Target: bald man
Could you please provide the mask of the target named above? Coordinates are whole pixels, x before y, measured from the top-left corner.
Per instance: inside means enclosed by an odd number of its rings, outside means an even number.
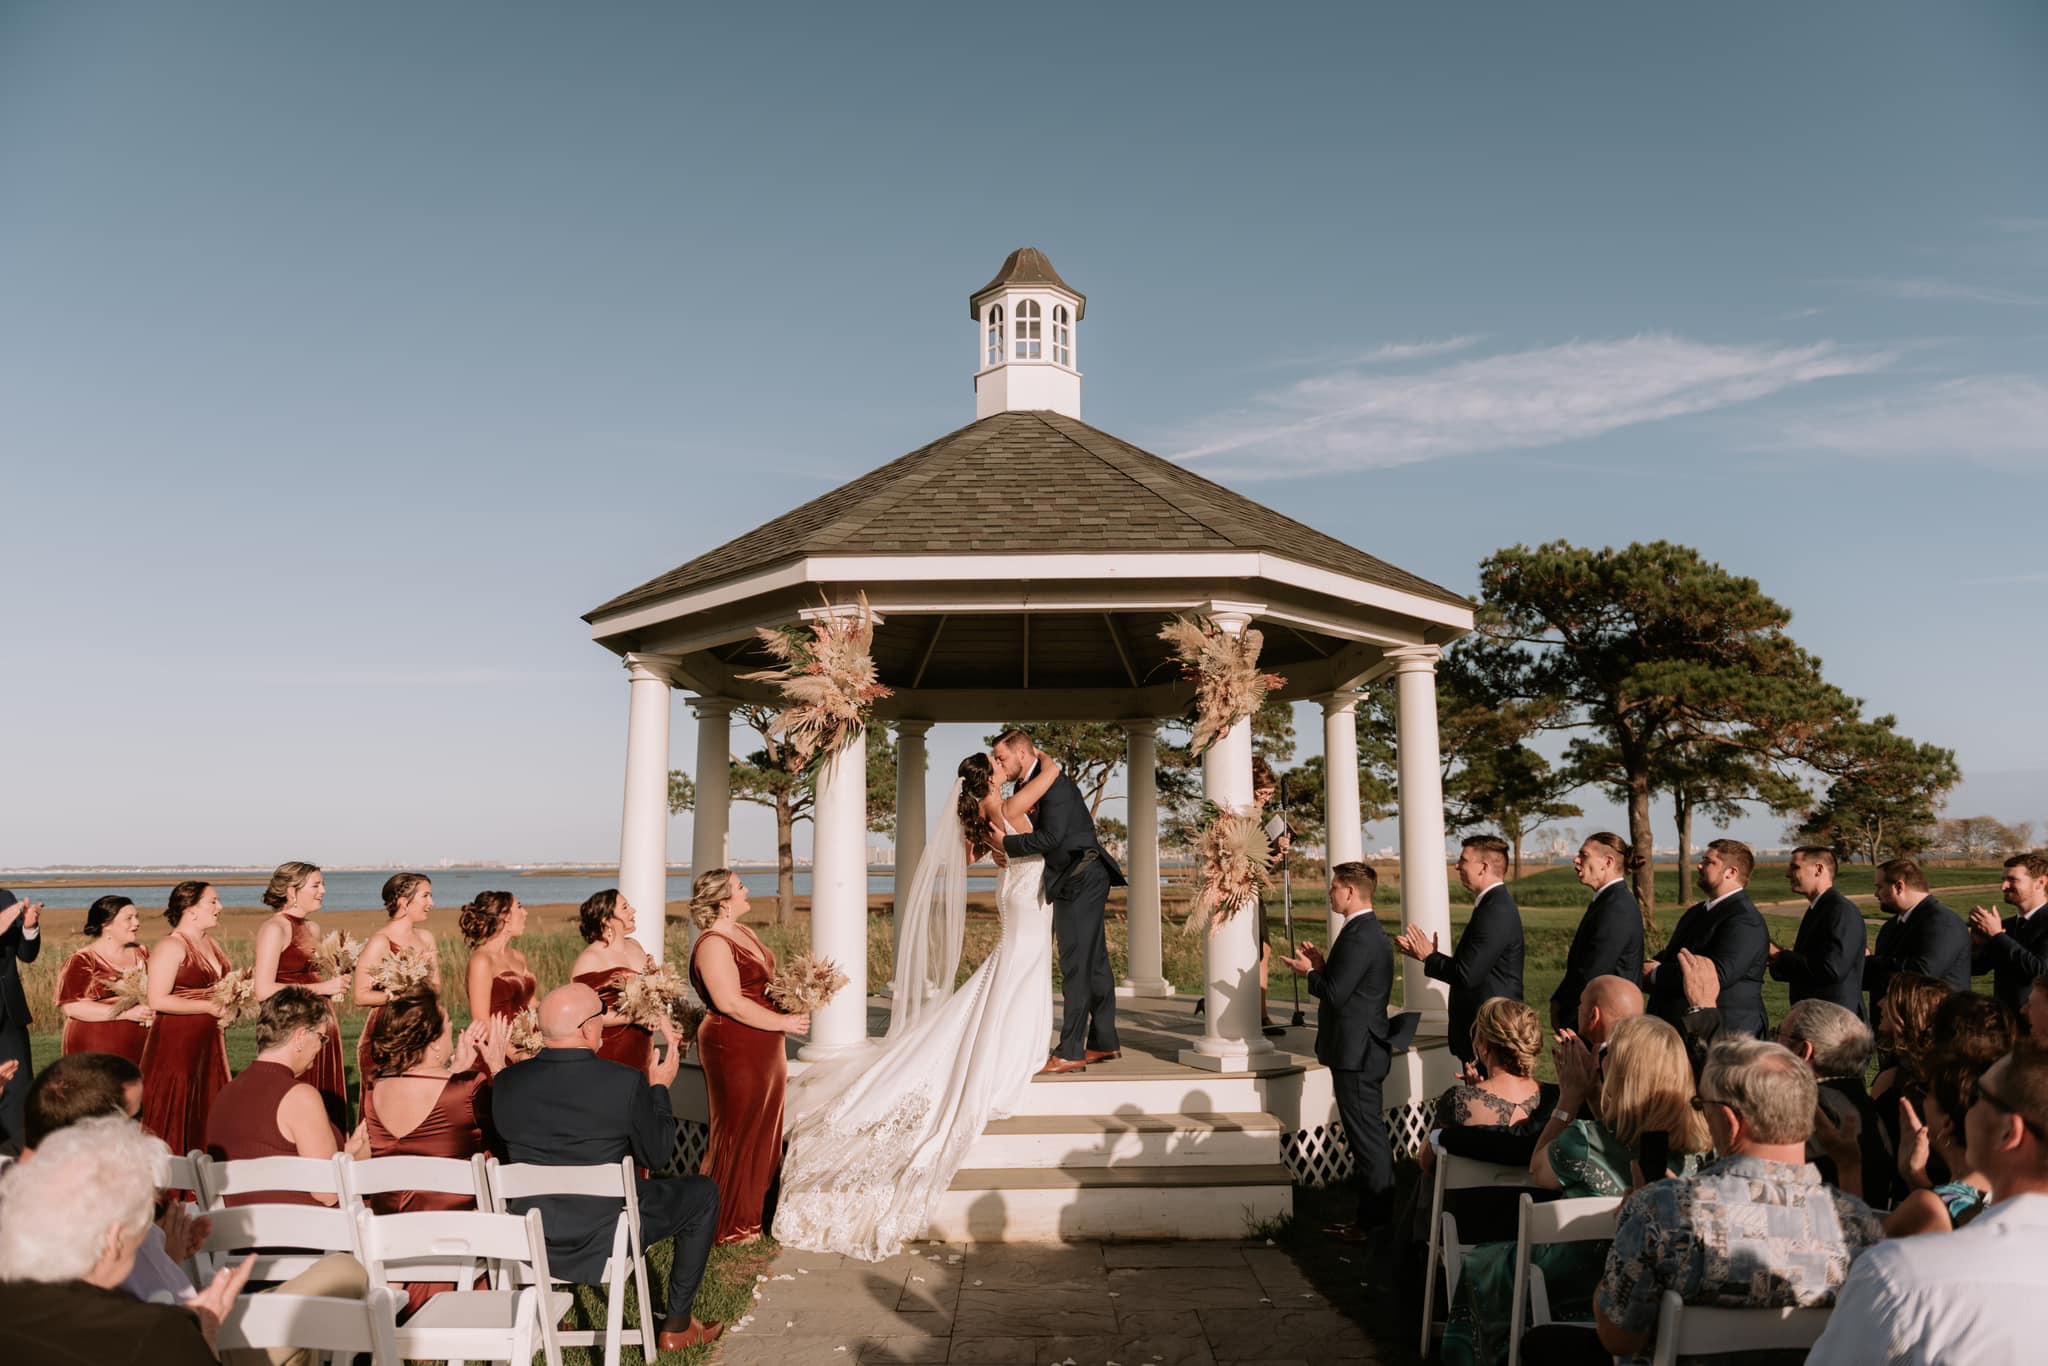
[[[1614,1027],[1623,1021],[1645,1014],[1645,995],[1634,982],[1618,976],[1608,975],[1594,978],[1586,984],[1577,1004],[1577,1034],[1596,1054],[1603,1051]]]
[[[548,1166],[615,1165],[630,1153],[638,1167],[659,1172],[673,1165],[679,1136],[668,1093],[681,1061],[676,1038],[666,1027],[644,1073],[596,1056],[602,1040],[603,1005],[588,986],[573,983],[546,994],[539,1010],[544,1047],[539,1054],[500,1073],[492,1088],[493,1117],[508,1161]],[[691,1311],[716,1233],[718,1190],[708,1177],[640,1177],[637,1188],[644,1246],[675,1238],[666,1314],[657,1339],[662,1352],[679,1351],[717,1339],[724,1325],[696,1321]],[[552,1274],[579,1284],[601,1283],[621,1205],[594,1197],[552,1196],[509,1202],[513,1213],[542,1210]]]

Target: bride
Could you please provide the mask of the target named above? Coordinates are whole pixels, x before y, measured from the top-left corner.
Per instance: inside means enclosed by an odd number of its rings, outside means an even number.
[[[953,987],[962,948],[967,866],[999,847],[1003,834],[1029,832],[1027,813],[1052,786],[1060,767],[1047,756],[1031,781],[1004,801],[988,755],[966,757],[901,908],[890,1026],[881,1046],[815,1067],[790,1084],[787,1101],[787,1146],[773,1236],[785,1245],[879,1261],[922,1232],[986,1121],[1008,1115],[1044,1057],[1051,1028],[1051,908],[1041,892],[1043,858],[1011,858],[1002,872],[998,894],[1000,939],[990,956],[956,992]]]

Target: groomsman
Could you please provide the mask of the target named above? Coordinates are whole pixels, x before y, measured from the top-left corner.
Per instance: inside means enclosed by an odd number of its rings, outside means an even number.
[[[1474,1061],[1470,1033],[1479,1005],[1495,996],[1520,1001],[1523,996],[1524,936],[1517,906],[1505,885],[1508,849],[1506,841],[1490,835],[1465,838],[1456,867],[1461,884],[1474,896],[1473,912],[1453,954],[1445,955],[1436,936],[1425,937],[1419,925],[1410,925],[1394,943],[1402,953],[1421,962],[1427,976],[1449,983],[1449,1042],[1452,1053],[1466,1063]]]
[[[1679,955],[1686,951],[1712,962],[1720,987],[1715,1004],[1725,1031],[1767,1038],[1768,1019],[1762,1001],[1762,984],[1768,960],[1769,930],[1745,890],[1754,869],[1754,855],[1747,845],[1731,839],[1716,839],[1705,848],[1695,881],[1707,899],[1689,908],[1680,919],[1666,947],[1646,969],[1649,1012],[1682,1028],[1688,1009]]]
[[[0,1069],[11,1061],[15,1066],[0,1093],[0,1151],[19,1152],[22,1143],[27,1090],[33,1077],[29,1031],[32,1019],[20,978],[20,966],[35,961],[41,949],[39,922],[42,905],[18,899],[12,892],[0,888]]]
[[[1893,975],[1901,972],[1914,972],[1946,982],[1953,991],[1971,990],[1971,960],[1969,934],[1961,917],[1930,894],[1925,875],[1916,861],[1902,858],[1888,861],[1877,868],[1875,890],[1879,908],[1892,918],[1881,927],[1864,970],[1864,984],[1869,998],[1869,1018],[1875,1021]]]
[[[2048,854],[2034,852],[2015,855],[2004,861],[2003,900],[2018,912],[2015,916],[2001,920],[1994,910],[1976,906],[1969,917],[1973,944],[1972,971],[1994,973],[1993,994],[2025,1021],[2025,999],[2036,978],[2048,974],[2048,912]]]
[[[1552,1030],[1572,1029],[1586,986],[1602,976],[1618,976],[1633,988],[1642,978],[1644,952],[1642,912],[1625,879],[1633,856],[1629,844],[1616,834],[1601,831],[1586,839],[1573,863],[1580,882],[1595,893],[1574,935],[1563,976],[1549,1003]]]
[[[1360,1241],[1390,1218],[1394,1185],[1391,1146],[1384,1113],[1383,1090],[1391,1059],[1389,1005],[1393,979],[1393,952],[1372,908],[1377,876],[1368,864],[1347,861],[1332,869],[1328,904],[1344,919],[1326,956],[1304,941],[1295,957],[1281,960],[1304,977],[1317,1003],[1316,1059],[1330,1069],[1337,1108],[1363,1183],[1356,1221],[1327,1230],[1349,1241]]]
[[[1789,984],[1792,1005],[1811,999],[1828,1001],[1861,1014],[1864,965],[1869,946],[1864,920],[1852,901],[1836,889],[1837,857],[1830,848],[1806,845],[1793,850],[1786,877],[1792,890],[1809,902],[1791,950],[1770,944],[1770,975]]]

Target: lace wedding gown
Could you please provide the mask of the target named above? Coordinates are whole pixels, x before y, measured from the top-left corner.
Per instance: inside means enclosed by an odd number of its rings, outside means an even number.
[[[993,952],[958,991],[935,997],[875,1050],[821,1065],[791,1082],[788,1095],[787,1143],[773,1236],[784,1245],[872,1260],[884,1259],[924,1232],[931,1215],[988,1119],[1007,1117],[1046,1056],[1053,1021],[1051,987],[1051,908],[1041,894],[1043,858],[1011,859],[999,883],[1000,939]],[[899,953],[898,994],[917,991]],[[943,975],[931,990],[943,994],[955,970],[939,955]],[[958,964],[957,925],[951,962]]]

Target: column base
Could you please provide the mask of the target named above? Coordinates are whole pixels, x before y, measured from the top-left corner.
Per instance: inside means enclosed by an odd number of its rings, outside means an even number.
[[[1162,978],[1149,980],[1127,979],[1115,989],[1115,995],[1121,998],[1171,998],[1177,994],[1175,988]]]
[[[876,1041],[865,1038],[845,1043],[807,1043],[800,1047],[797,1054],[799,1060],[809,1063],[827,1062],[870,1051]]]
[[[1242,1044],[1220,1041],[1202,1040],[1219,1051],[1209,1052],[1198,1046],[1180,1050],[1176,1060],[1183,1066],[1221,1073],[1255,1074],[1287,1070],[1298,1065],[1290,1054],[1281,1053],[1262,1037]]]

